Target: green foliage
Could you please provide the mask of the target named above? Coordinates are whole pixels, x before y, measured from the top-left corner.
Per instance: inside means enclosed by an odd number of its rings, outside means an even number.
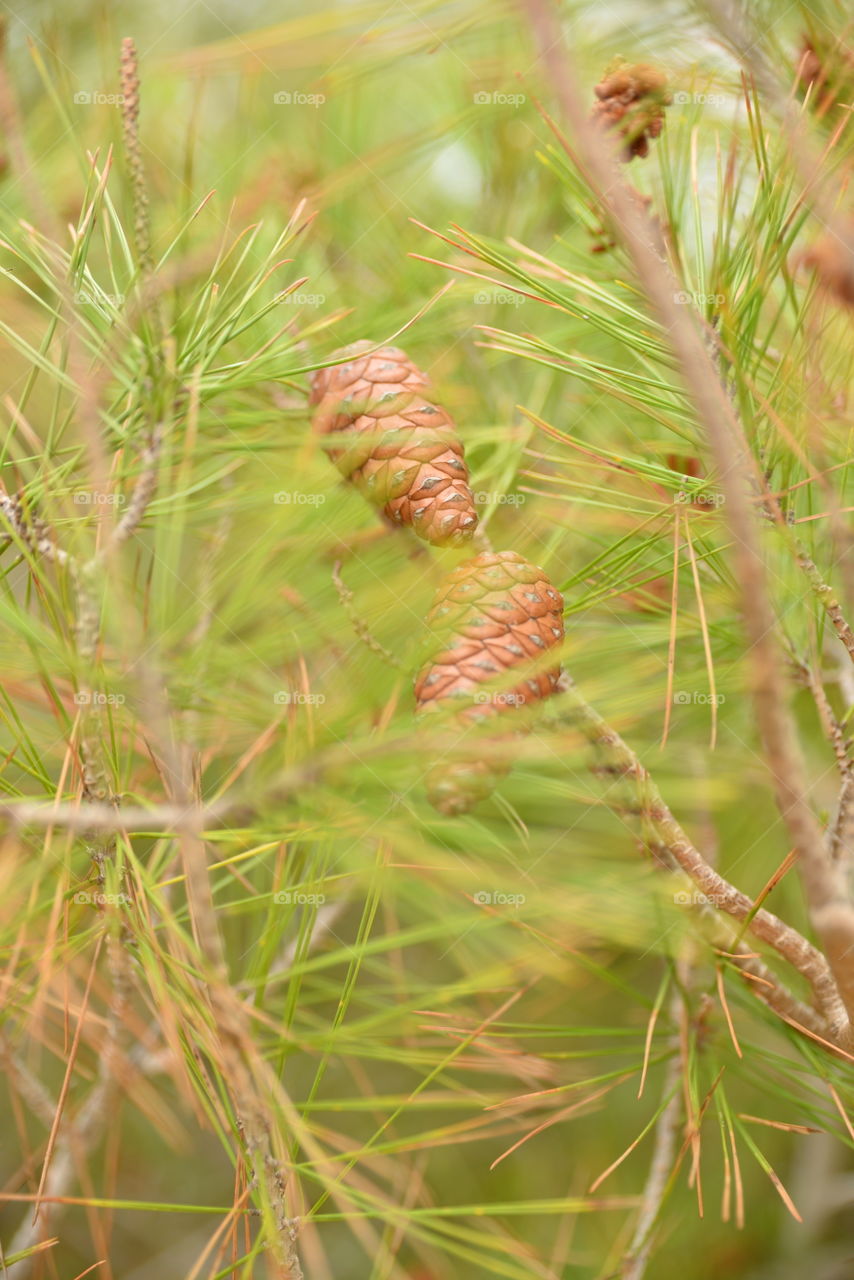
[[[633,819],[555,703],[519,745],[515,768],[493,797],[463,818],[440,818],[426,803],[423,780],[442,742],[414,725],[411,687],[434,589],[459,557],[389,531],[338,474],[309,425],[306,375],[350,339],[397,340],[436,380],[460,428],[488,536],[542,565],[567,598],[565,664],[586,697],[634,748],[705,857],[754,898],[789,851],[757,738],[722,495],[678,367],[620,248],[592,252],[603,215],[536,105],[549,97],[517,10],[461,1],[279,12],[222,10],[196,31],[158,11],[141,18],[142,140],[153,224],[154,270],[141,271],[116,104],[118,45],[129,16],[86,10],[96,28],[39,33],[26,65],[14,23],[9,31],[29,165],[19,174],[11,135],[2,214],[3,486],[90,577],[101,622],[95,655],[81,652],[80,575],[9,528],[0,563],[0,792],[8,805],[82,802],[81,754],[94,721],[119,808],[149,810],[104,853],[103,837],[62,824],[8,823],[1,864],[0,951],[4,972],[3,1247],[29,1219],[46,1155],[74,1169],[30,1275],[78,1275],[109,1256],[103,1275],[272,1275],[270,1196],[251,1180],[245,1113],[210,994],[221,977],[204,945],[183,835],[155,815],[181,797],[179,760],[205,813],[204,851],[227,988],[245,1019],[242,1051],[268,1116],[305,1275],[341,1279],[616,1277],[630,1241],[674,1058],[687,1111],[649,1275],[746,1276],[844,1275],[845,1228],[814,1208],[811,1179],[825,1178],[830,1200],[850,1163],[851,1066],[785,1025],[701,938],[674,882],[654,867]],[[801,674],[816,672],[839,718],[846,714],[831,630],[792,553],[797,536],[825,576],[836,581],[851,496],[851,318],[796,263],[817,232],[786,137],[692,13],[640,12],[630,30],[580,3],[564,10],[587,92],[614,53],[661,62],[679,93],[649,159],[629,170],[665,226],[686,312],[699,314],[757,463],[791,523],[763,522],[763,548],[816,808],[827,818],[837,798],[832,752]],[[791,82],[805,23],[836,21],[831,3],[772,14],[768,47]],[[156,424],[156,487],[134,536],[109,551],[111,535],[134,505]],[[403,667],[398,672],[356,637],[332,579],[338,561],[360,618]],[[805,931],[804,905],[790,873],[765,905]],[[841,176],[852,157],[844,134],[827,164]],[[800,999],[810,996],[801,976],[768,959]],[[807,1222],[785,1226],[789,1193]],[[638,1139],[600,1188],[592,1185]]]

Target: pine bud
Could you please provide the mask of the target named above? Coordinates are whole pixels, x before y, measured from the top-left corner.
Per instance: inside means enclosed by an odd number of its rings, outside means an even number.
[[[592,112],[593,121],[605,128],[616,130],[622,140],[622,159],[629,162],[634,156],[645,158],[649,150],[649,140],[659,136],[663,128],[665,107],[671,100],[666,87],[666,77],[659,69],[647,64],[629,64],[618,58],[607,69],[602,81],[593,89],[597,99]]]

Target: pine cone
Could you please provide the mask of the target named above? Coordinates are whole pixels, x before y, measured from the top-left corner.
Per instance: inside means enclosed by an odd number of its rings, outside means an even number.
[[[440,590],[427,620],[441,646],[416,679],[415,692],[418,714],[457,707],[453,718],[461,728],[487,730],[493,743],[505,735],[493,733],[495,719],[553,694],[560,678],[560,664],[544,669],[537,664],[545,652],[562,644],[564,633],[561,597],[542,570],[513,551],[481,554],[454,569]],[[502,774],[508,771],[512,762],[491,751],[487,760],[472,754],[471,740],[430,772],[427,781],[429,799],[439,811],[448,814],[463,813],[491,792]],[[521,678],[508,687],[507,676],[517,667]],[[521,726],[507,725],[511,733]]]
[[[854,53],[844,42],[843,38],[835,36],[816,42],[805,36],[802,45],[802,51],[798,69],[798,79],[803,90],[811,89],[811,107],[820,116],[826,115],[835,105],[849,103],[854,89]]]
[[[666,90],[666,76],[655,67],[645,64],[630,65],[620,60],[608,67],[602,81],[594,89],[597,99],[592,112],[592,120],[608,129],[617,129],[623,141],[623,160],[627,162],[635,156],[647,157],[650,139],[660,136],[664,121],[664,108],[671,99]]]
[[[815,273],[820,288],[834,296],[838,301],[849,307],[854,307],[854,270],[849,247],[833,232],[828,232],[820,238],[807,250],[795,258],[795,266],[801,265]],[[854,220],[848,227],[849,242],[854,245]]]
[[[429,380],[398,347],[386,347],[367,355],[373,344],[362,340],[334,354],[339,357],[348,354],[353,357],[348,363],[317,371],[313,376],[310,404],[316,407],[313,423],[319,433],[340,433],[345,446],[329,451],[341,471],[394,523],[411,526],[420,537],[435,545],[462,544],[470,541],[478,524],[462,446],[452,419],[437,403]]]

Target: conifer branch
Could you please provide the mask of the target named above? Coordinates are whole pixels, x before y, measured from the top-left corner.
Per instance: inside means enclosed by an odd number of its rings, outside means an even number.
[[[757,938],[771,947],[806,979],[812,989],[819,1020],[809,1019],[813,1031],[820,1026],[836,1043],[847,1044],[848,1020],[826,958],[796,930],[763,907],[758,907],[706,861],[673,816],[650,775],[634,752],[586,701],[575,685],[568,681],[565,693],[568,708],[562,715],[591,743],[609,775],[627,781],[635,787],[638,798],[637,811],[647,830],[646,843],[661,867],[681,870],[701,893],[698,905],[704,908],[703,915],[708,919],[711,908],[737,920]],[[729,935],[727,947],[743,933],[743,929]],[[620,797],[615,807],[623,808],[624,798]]]
[[[655,1126],[653,1153],[641,1198],[641,1207],[630,1244],[621,1264],[621,1280],[642,1280],[647,1270],[654,1243],[654,1232],[670,1182],[677,1151],[677,1144],[685,1100],[680,1085],[683,1067],[680,1054],[680,1036],[677,1028],[670,1037],[671,1056],[667,1061],[662,1088],[662,1097],[667,1100]],[[683,1014],[681,998],[677,990],[671,1002],[671,1015],[675,1021]]]
[[[679,281],[651,244],[647,226],[621,177],[616,156],[608,136],[590,127],[578,90],[578,79],[549,0],[525,0],[540,55],[582,161],[633,262],[637,278],[668,339],[708,439],[725,498],[724,511],[733,541],[733,553],[752,670],[752,693],[758,729],[780,811],[798,855],[798,867],[810,917],[826,955],[850,1024],[854,1018],[854,903],[828,852],[817,820],[808,803],[804,767],[787,703],[773,610],[770,603],[751,496],[743,477],[754,467],[733,409],[711,360],[695,317],[677,304]]]
[[[847,652],[850,659],[854,664],[854,634],[844,615],[840,604],[832,588],[824,579],[803,544],[797,539],[797,560],[807,579],[814,594],[826,613],[836,633]]]

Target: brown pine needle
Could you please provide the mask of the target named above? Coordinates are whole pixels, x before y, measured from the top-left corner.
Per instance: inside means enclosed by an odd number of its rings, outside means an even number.
[[[776,1121],[765,1118],[755,1116],[745,1113],[737,1113],[739,1119],[788,1132],[803,1134],[807,1135],[821,1132],[819,1128],[791,1123]]]
[[[612,1082],[568,1107],[549,1117],[533,1129],[524,1134],[511,1146],[495,1159],[489,1167],[491,1172],[505,1159],[529,1140],[548,1128],[560,1122],[590,1103],[594,1102],[615,1088],[622,1080]],[[495,1108],[486,1108],[490,1110]]]
[[[637,1098],[640,1099],[643,1093],[647,1076],[654,1030],[668,985],[665,980],[651,1012],[647,1027],[644,1049],[643,1062]]]
[[[834,1086],[828,1082],[828,1087],[834,1102],[844,1122],[850,1136],[854,1140],[854,1127],[848,1114],[844,1107]]]
[[[794,1019],[790,1018],[781,1012],[779,1015],[783,1021],[792,1026],[801,1033],[805,1035],[831,1050],[833,1054],[844,1058],[851,1062],[854,1062],[854,1055],[845,1050],[822,1037],[816,1033],[804,1027]]]
[[[718,965],[716,968],[716,980],[718,993],[722,1008],[726,1019],[731,1040],[739,1058],[743,1058],[743,1054],[736,1035],[730,1010],[726,997],[722,967]]]
[[[721,1204],[721,1221],[727,1224],[730,1220],[732,1185],[732,1165],[725,1138],[722,1139],[722,1156],[724,1165]]]
[[[667,674],[664,727],[660,747],[664,749],[668,736],[672,713],[678,615],[678,576],[680,543],[679,538],[681,509],[677,504],[675,508],[674,531],[674,545],[672,579],[671,608],[667,663]]]
[[[797,1222],[802,1223],[803,1219],[778,1175],[776,1173],[770,1165],[766,1171],[771,1181],[787,1209]]]
[[[409,257],[428,264],[441,267],[450,271],[483,281],[501,290],[514,293],[521,297],[529,298],[557,310],[566,310],[560,304],[529,291],[487,275],[461,266],[423,255],[410,253]]]
[[[484,1111],[490,1111],[522,1102],[526,1102],[565,1091],[575,1086],[563,1084],[546,1089],[538,1090],[504,1099],[485,1108]],[[635,1069],[633,1068],[624,1072],[610,1083],[614,1086],[621,1083],[633,1074]]]
[[[263,755],[267,748],[279,732],[283,713],[278,713],[272,723],[267,726],[246,750],[229,773],[224,782],[220,784],[220,788],[224,793],[242,776],[245,771],[258,757]]]
[[[711,714],[710,751],[715,749],[717,735],[718,703],[715,680],[714,665],[703,595],[700,583],[697,563],[690,532],[690,521],[686,514],[685,527],[686,545],[690,559],[700,622],[709,683]]]
[[[70,1085],[87,1011],[90,996],[102,945],[105,936],[103,933],[97,940],[82,1001],[78,1015],[77,1025],[69,1051],[65,1074],[57,1102],[55,1115],[48,1139],[38,1188],[35,1198],[35,1206],[32,1221],[33,1225],[37,1221],[41,1207],[43,1193],[52,1156],[55,1148],[62,1116]]]
[[[619,1167],[655,1125],[675,1094],[676,1090],[672,1090],[647,1124],[629,1146],[596,1178],[589,1188],[589,1194],[595,1192],[598,1188],[617,1167]]]
[[[744,1192],[739,1159],[736,1146],[734,1126],[730,1123],[728,1127],[732,1153],[735,1188],[736,1212],[736,1227],[740,1230],[744,1228],[745,1220]]]
[[[821,519],[829,519],[839,515],[854,511],[854,507],[842,508],[837,510],[818,513],[811,515],[797,518],[792,522],[795,524],[809,522]]]
[[[215,1230],[199,1255],[191,1271],[187,1275],[186,1280],[196,1280],[206,1260],[216,1247],[220,1237],[228,1237],[238,1230],[241,1216],[246,1214],[246,1204],[251,1194],[252,1188],[247,1185],[242,1191],[238,1192],[239,1183],[245,1181],[242,1161],[238,1161],[235,1173],[234,1201],[232,1207]]]
[[[683,1071],[685,1102],[685,1113],[688,1118],[689,1129],[676,1163],[677,1168],[689,1146],[692,1150],[692,1167],[688,1182],[689,1187],[696,1184],[698,1200],[698,1213],[700,1218],[704,1217],[701,1176],[699,1161],[701,1149],[701,1136],[702,1124],[707,1110],[726,1069],[725,1065],[719,1071],[702,1101],[698,1109],[695,1122],[690,1120],[691,1110],[687,1073]]]
[[[797,851],[793,849],[786,856],[778,868],[772,875],[755,899],[753,908],[758,908],[773,889],[795,864],[797,860]]]
[[[744,1130],[740,1125],[743,1138],[757,1162],[769,1178],[789,1212],[798,1222],[802,1222],[802,1218],[786,1188],[765,1155]]]

